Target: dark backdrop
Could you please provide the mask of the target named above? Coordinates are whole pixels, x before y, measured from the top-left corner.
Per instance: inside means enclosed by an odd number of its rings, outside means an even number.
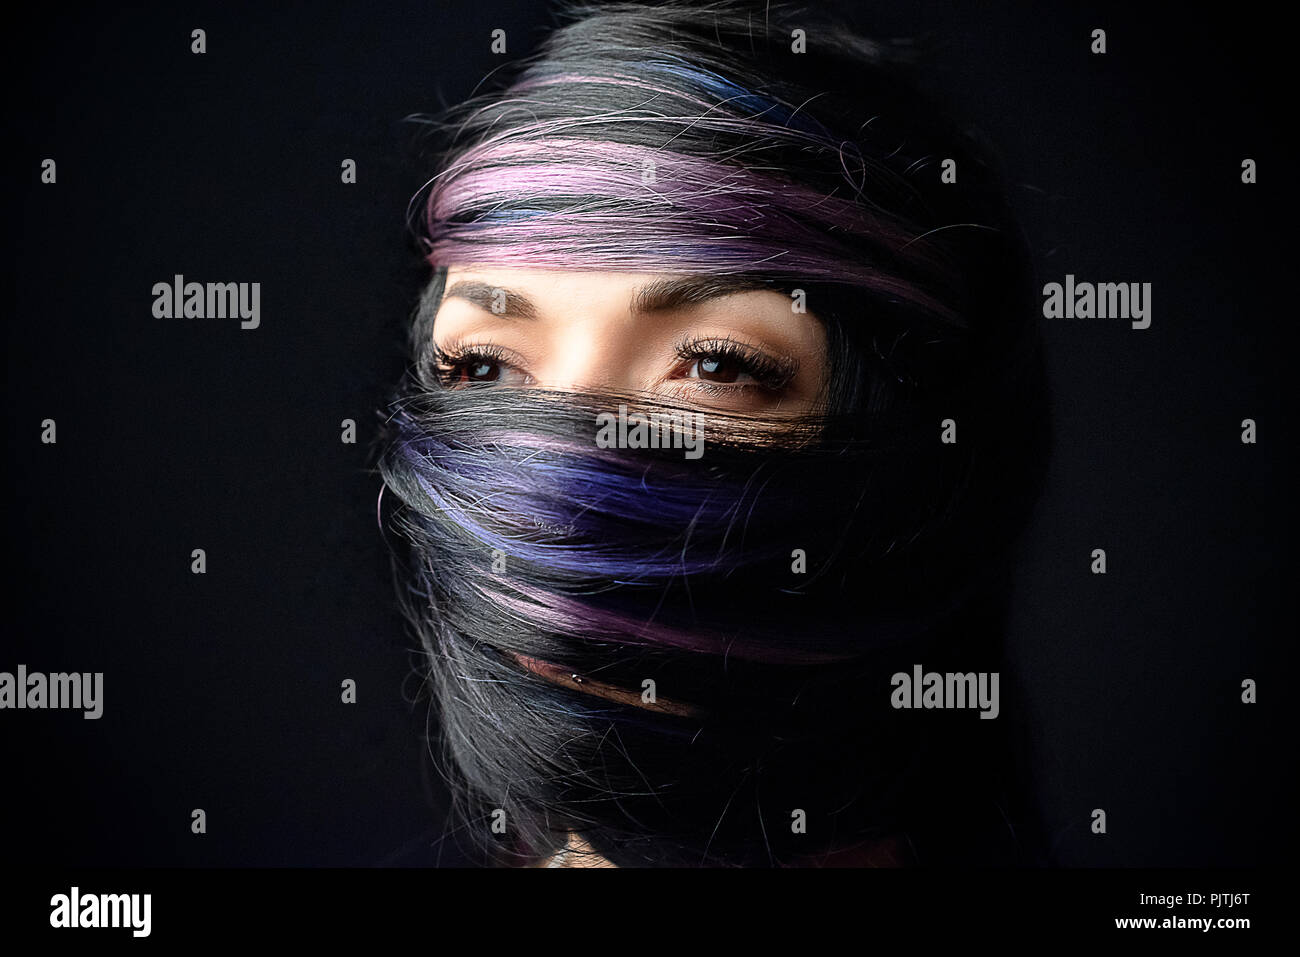
[[[8,36],[7,239],[7,597],[0,670],[105,672],[105,716],[94,722],[69,712],[0,712],[6,858],[57,864],[446,864],[461,860],[441,836],[440,787],[421,754],[426,711],[375,516],[379,482],[369,458],[378,407],[404,367],[403,325],[425,271],[405,236],[406,202],[427,178],[403,117],[463,99],[503,58],[489,52],[489,32],[505,28],[511,57],[529,51],[550,17],[544,5],[475,2],[257,6],[157,4],[151,12],[74,12],[41,4]],[[1253,865],[1281,854],[1282,776],[1295,760],[1280,723],[1291,705],[1294,624],[1283,614],[1294,579],[1293,474],[1283,467],[1296,436],[1281,403],[1295,338],[1289,175],[1279,135],[1289,59],[1280,25],[1229,10],[1209,19],[1134,11],[1129,4],[873,4],[854,19],[879,37],[925,36],[938,51],[935,79],[1002,150],[1044,280],[1153,282],[1153,324],[1143,332],[1111,319],[1045,323],[1057,429],[1048,490],[1029,538],[1010,641],[1035,731],[1036,796],[1056,858],[1065,865]],[[154,319],[151,286],[178,273],[196,281],[260,281],[262,327],[243,331],[235,320]],[[1260,681],[1259,704],[1239,702],[1244,677]],[[1092,28],[1107,29],[1109,53],[1089,53]],[[1242,445],[1239,422],[1257,419],[1259,444]],[[1259,184],[1239,182],[1244,157],[1259,162]],[[190,834],[191,809],[207,811],[208,834]],[[206,549],[207,575],[190,574],[190,551]],[[1090,834],[1090,812],[1107,810],[1108,834]],[[58,185],[40,183],[40,162],[57,160]],[[1095,547],[1107,549],[1108,575],[1089,572]],[[358,444],[339,442],[342,419],[358,422]],[[190,53],[192,28],[207,30],[208,53]],[[357,160],[358,184],[340,183],[342,159]],[[342,679],[356,679],[358,703],[340,704]],[[57,445],[39,442],[43,419],[57,420]]]

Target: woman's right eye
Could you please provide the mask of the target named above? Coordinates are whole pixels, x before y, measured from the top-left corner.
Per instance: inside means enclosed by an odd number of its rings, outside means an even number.
[[[475,360],[470,362],[458,364],[454,367],[459,381],[485,382],[499,379],[501,371],[501,364],[491,360]]]
[[[531,384],[532,378],[521,369],[507,361],[498,352],[479,349],[453,353],[439,351],[437,358],[437,371],[439,379],[445,387],[456,388],[483,383],[499,383],[524,385]]]

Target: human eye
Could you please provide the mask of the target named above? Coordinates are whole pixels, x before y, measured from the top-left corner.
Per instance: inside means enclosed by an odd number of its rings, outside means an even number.
[[[791,358],[775,355],[733,338],[699,337],[680,342],[676,348],[678,378],[697,390],[717,394],[754,390],[775,394],[780,393],[792,380],[797,370],[797,362]]]
[[[445,388],[459,388],[481,384],[529,385],[533,383],[533,378],[523,369],[518,357],[498,345],[484,343],[476,345],[454,343],[444,347],[435,347],[435,368],[438,379]]]

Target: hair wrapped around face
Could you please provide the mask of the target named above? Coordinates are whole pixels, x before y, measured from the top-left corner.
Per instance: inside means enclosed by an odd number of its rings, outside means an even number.
[[[500,860],[525,861],[554,850],[574,831],[617,865],[793,864],[904,833],[919,857],[951,856],[978,831],[1006,830],[1000,807],[981,790],[994,722],[948,722],[890,707],[890,675],[931,659],[960,671],[997,669],[997,607],[1008,548],[1031,505],[1041,470],[1043,408],[1026,259],[991,163],[978,144],[905,80],[886,49],[773,4],[615,4],[579,11],[501,91],[478,98],[442,127],[451,140],[418,218],[434,275],[412,325],[414,367],[387,413],[382,469],[391,521],[410,545],[401,594],[426,650],[444,746],[466,829]],[[803,294],[830,341],[830,409],[806,419],[769,422],[711,413],[701,422],[704,450],[604,448],[597,441],[599,416],[628,410],[678,415],[649,396],[441,387],[431,365],[432,322],[447,265],[745,274]],[[520,656],[615,686],[691,705],[690,716],[610,701],[529,671]],[[791,53],[791,28],[807,28],[810,55]],[[942,182],[938,165],[953,159],[958,181]],[[941,442],[944,419],[956,422],[957,443]],[[493,812],[504,812],[505,835],[492,832]],[[795,811],[812,823],[805,832],[790,828]]]
[[[761,863],[869,837],[894,822],[878,801],[899,788],[923,729],[899,720],[889,707],[888,676],[952,638],[965,667],[989,660],[980,635],[952,633],[971,596],[990,584],[988,558],[1015,523],[1006,501],[971,476],[971,460],[915,423],[849,421],[788,422],[782,430],[741,417],[711,415],[697,423],[704,453],[692,460],[680,448],[606,449],[596,443],[600,417],[623,405],[641,415],[673,414],[644,396],[583,395],[496,388],[446,389],[427,378],[396,403],[382,469],[395,500],[393,522],[414,546],[407,574],[409,611],[430,654],[444,734],[480,826],[493,809],[503,808],[522,849],[552,848],[559,832],[575,830],[626,863]],[[521,655],[639,693],[652,681],[655,695],[696,708],[690,719],[608,702],[530,674],[515,658]],[[768,845],[755,844],[752,817],[719,823],[727,789],[747,786],[780,819],[798,807],[831,825],[819,838],[778,850],[789,829],[774,817]]]

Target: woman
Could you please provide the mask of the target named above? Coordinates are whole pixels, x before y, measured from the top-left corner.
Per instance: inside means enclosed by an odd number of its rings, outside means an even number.
[[[424,647],[461,833],[496,863],[563,866],[796,866],[1038,862],[1013,770],[1014,690],[999,657],[1010,548],[1038,489],[1046,418],[1025,250],[986,150],[915,84],[898,54],[802,11],[733,2],[580,7],[499,90],[479,96],[438,127],[447,137],[439,171],[419,198],[421,242],[434,273],[412,321],[412,369],[390,409],[382,467],[391,521],[411,545],[400,592]],[[902,687],[930,672],[984,680],[982,710]]]

